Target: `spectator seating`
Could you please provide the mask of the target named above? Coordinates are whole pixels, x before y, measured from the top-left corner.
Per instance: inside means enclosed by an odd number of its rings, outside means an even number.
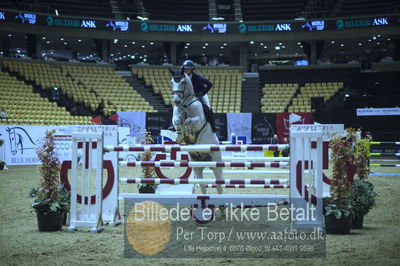
[[[83,66],[75,64],[53,64],[14,60],[4,60],[2,64],[12,72],[17,72],[27,80],[31,81],[47,90],[57,87],[58,89],[76,102],[82,103],[94,112],[98,107],[101,102],[104,106],[104,111],[105,115],[109,115],[114,111],[133,111],[156,112],[156,110],[140,95],[110,66]]]
[[[33,92],[33,87],[24,83],[11,76],[8,73],[0,71],[0,109],[6,112],[9,119],[1,121],[2,124],[14,124],[37,125],[55,125],[78,124],[92,124],[91,117],[85,116],[72,116],[64,107],[60,107],[54,102],[49,102],[47,98],[43,98],[38,94]]]
[[[216,69],[214,68],[210,69],[203,68],[195,70],[198,73],[206,77],[213,83],[213,87],[208,94],[213,110],[217,113],[240,112],[241,104],[241,81],[242,73],[237,69]],[[170,90],[171,86],[170,82],[171,78],[168,68],[162,67],[149,68],[145,67],[136,66],[132,68],[133,74],[144,79],[146,86],[151,86],[155,94],[160,94],[163,99],[165,104],[172,106],[171,99],[171,94]]]
[[[88,89],[100,97],[104,105],[104,113],[107,115],[114,111],[132,111],[153,112],[157,111],[136,91],[111,67],[84,66],[72,65],[61,65],[62,72],[81,83]]]
[[[318,83],[305,83],[305,85],[301,87],[298,94],[293,99],[292,103],[287,110],[290,112],[315,112],[311,105],[311,98],[316,97],[323,97],[325,103],[333,97],[343,86],[343,82],[322,82]]]
[[[92,91],[77,80],[73,79],[69,76],[62,72],[60,67],[44,63],[33,63],[22,61],[6,61],[5,59],[4,64],[11,72],[17,72],[26,79],[32,81],[43,89],[50,90],[56,87],[66,94],[76,102],[79,102],[95,111],[102,99],[99,97]]]
[[[280,84],[265,84],[262,90],[263,94],[261,101],[261,112],[275,113],[276,112],[285,112],[289,104],[293,98],[299,86],[298,84],[292,83],[284,83]]]

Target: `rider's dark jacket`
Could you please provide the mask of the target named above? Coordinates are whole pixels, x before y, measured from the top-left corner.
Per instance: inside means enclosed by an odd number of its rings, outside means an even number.
[[[207,79],[204,77],[194,72],[192,72],[191,79],[195,93],[197,94],[195,95],[203,96],[211,89],[213,84]]]

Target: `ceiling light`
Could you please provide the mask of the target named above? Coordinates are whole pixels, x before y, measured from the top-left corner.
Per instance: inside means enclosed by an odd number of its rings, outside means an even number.
[[[64,38],[60,38],[61,41],[64,41]]]
[[[285,44],[284,46],[283,44],[282,48],[286,48]]]
[[[50,41],[46,41],[46,44],[50,44]]]
[[[262,47],[265,49],[268,47],[266,46]]]
[[[254,41],[250,41],[250,44],[254,44]]]
[[[301,42],[297,42],[298,45],[301,45]]]
[[[148,18],[144,16],[138,16],[136,17],[140,20],[144,20],[142,21],[148,20]]]
[[[79,42],[82,42],[82,40],[80,39],[76,40]]]
[[[133,55],[132,54],[131,59],[135,59],[135,56]]]
[[[368,39],[369,42],[371,42],[371,39]]]
[[[117,43],[118,41],[118,39],[114,39],[114,43]]]
[[[150,41],[150,45],[153,45],[155,43],[151,42]]]
[[[202,49],[206,49],[205,45],[204,47],[203,45]]]
[[[187,49],[188,47],[189,46],[184,46],[184,49]]]
[[[191,43],[186,43],[187,46],[191,45],[189,44]]]
[[[377,35],[378,38],[382,37],[380,36],[382,35]]]
[[[42,37],[43,40],[47,39],[45,38],[47,37]]]
[[[226,43],[222,44],[225,46],[228,44]]]
[[[363,45],[361,44],[363,43],[358,43],[359,46]]]
[[[67,42],[64,42],[64,45],[67,45]]]
[[[389,39],[388,37],[387,41],[391,41],[390,37]]]
[[[124,46],[126,49],[127,45],[127,44],[125,44]]]
[[[261,43],[259,44],[262,46],[265,44]]]
[[[114,54],[110,54],[110,56],[114,56]]]
[[[208,46],[208,43],[205,43],[205,46]]]
[[[12,34],[8,34],[8,37],[12,37]]]
[[[341,47],[345,46],[343,45],[345,44],[340,44]]]
[[[220,49],[224,49],[224,46],[221,46]]]
[[[332,41],[331,40],[331,44],[334,44],[336,42]]]
[[[135,44],[134,40],[131,44],[135,45],[133,44]]]
[[[145,45],[140,46],[143,48],[145,48]]]
[[[275,46],[275,50],[280,50],[281,47],[279,46]]]
[[[376,37],[374,35],[372,39],[375,40],[376,40]]]
[[[279,44],[280,45],[282,45],[281,41]]]
[[[377,45],[380,45],[380,42],[377,42]]]

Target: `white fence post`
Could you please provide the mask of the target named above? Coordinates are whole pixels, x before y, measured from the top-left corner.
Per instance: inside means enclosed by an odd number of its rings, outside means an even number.
[[[103,221],[102,217],[103,185],[103,133],[89,134],[72,133],[72,164],[71,187],[71,216],[70,225],[68,228],[68,232],[73,232],[79,227],[89,227],[92,233],[96,233],[104,229]],[[80,204],[78,208],[78,153],[78,144],[82,142],[83,153],[81,162],[81,175],[79,184],[81,187]],[[91,179],[93,170],[96,171],[95,180],[95,202],[93,207],[92,205],[92,184]],[[95,142],[97,146],[95,154],[93,146]],[[88,163],[88,169],[85,169]],[[93,161],[96,164],[93,166]]]

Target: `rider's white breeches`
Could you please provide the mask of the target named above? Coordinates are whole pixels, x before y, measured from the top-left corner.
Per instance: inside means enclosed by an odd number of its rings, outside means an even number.
[[[211,108],[210,102],[207,94],[205,94],[202,98],[204,102],[207,106]]]

